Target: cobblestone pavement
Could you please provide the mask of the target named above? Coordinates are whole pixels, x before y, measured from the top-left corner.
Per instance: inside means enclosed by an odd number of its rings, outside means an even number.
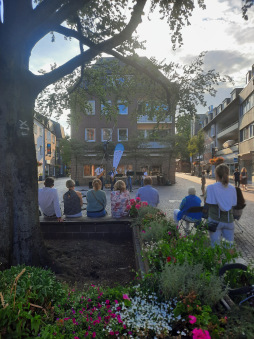
[[[183,197],[187,195],[188,187],[196,187],[197,195],[201,195],[201,189],[200,178],[182,173],[176,173],[176,184],[169,186],[157,186],[154,188],[158,189],[160,197],[160,203],[158,207],[165,212],[169,218],[173,218],[173,209],[178,208]],[[235,230],[235,240],[244,260],[248,262],[254,259],[254,187],[249,185],[249,189],[247,192],[243,192],[247,205],[244,210],[240,223],[241,228],[236,225]],[[61,202],[61,207],[63,212],[63,195],[66,191],[65,183],[68,178],[59,178],[55,180],[55,187],[58,191],[59,199]],[[110,189],[105,189],[107,197],[107,211],[109,215],[111,214],[110,207]],[[75,188],[80,191],[84,196],[84,203],[86,203],[85,195],[88,190],[88,186],[79,186]],[[131,194],[131,198],[134,198],[139,187],[134,186]],[[214,179],[207,178],[207,185],[214,183]],[[39,187],[43,187],[43,182],[39,182]],[[85,210],[82,215],[86,215]],[[199,198],[203,200],[203,196]]]

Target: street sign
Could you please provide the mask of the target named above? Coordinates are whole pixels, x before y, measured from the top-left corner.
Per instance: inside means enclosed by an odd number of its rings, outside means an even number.
[[[234,163],[238,163],[238,158],[234,158]]]

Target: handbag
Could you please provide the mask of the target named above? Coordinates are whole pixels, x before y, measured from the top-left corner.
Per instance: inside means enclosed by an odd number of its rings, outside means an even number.
[[[219,224],[219,222],[213,221],[208,221],[207,225],[207,229],[211,232],[216,232],[218,224]]]

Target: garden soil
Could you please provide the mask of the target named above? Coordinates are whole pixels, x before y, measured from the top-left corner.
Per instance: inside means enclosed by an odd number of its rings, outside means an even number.
[[[135,257],[132,241],[126,241],[121,243],[117,242],[97,240],[45,240],[45,243],[51,257],[53,266],[57,267],[56,272],[57,278],[62,282],[66,282],[69,286],[81,289],[86,285],[87,286],[92,284],[96,285],[113,287],[117,285],[126,285],[134,279],[136,274]]]

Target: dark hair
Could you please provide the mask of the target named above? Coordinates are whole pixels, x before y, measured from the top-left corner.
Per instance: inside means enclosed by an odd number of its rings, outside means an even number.
[[[220,182],[225,186],[227,186],[229,182],[229,168],[228,166],[224,164],[221,164],[217,166],[215,170]]]
[[[237,202],[236,209],[242,209],[246,206],[244,197],[243,196],[241,189],[238,187],[234,187],[236,188],[237,198]]]
[[[48,177],[46,178],[44,183],[45,187],[50,187],[54,185],[54,178],[50,177]]]
[[[144,178],[144,185],[151,185],[152,183],[152,178],[149,176],[148,176]]]

